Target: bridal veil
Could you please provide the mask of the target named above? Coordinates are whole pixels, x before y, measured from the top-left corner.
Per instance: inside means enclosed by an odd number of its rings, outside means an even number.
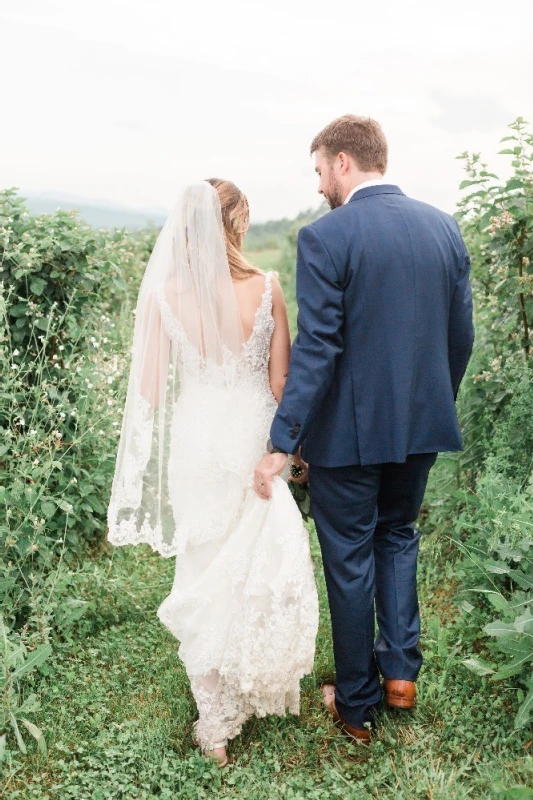
[[[216,189],[207,182],[203,181],[184,189],[161,231],[144,273],[136,305],[130,373],[108,513],[109,540],[115,545],[148,543],[163,556],[170,557],[183,549],[184,544],[179,542],[176,516],[179,510],[169,496],[169,466],[173,462],[175,469],[186,456],[173,446],[172,460],[169,455],[173,414],[184,388],[184,351],[186,355],[186,380],[196,384],[204,383],[206,393],[213,382],[228,388],[237,380],[236,365],[245,343],[238,307],[227,257],[220,203]],[[186,342],[186,349],[179,352],[178,341]]]

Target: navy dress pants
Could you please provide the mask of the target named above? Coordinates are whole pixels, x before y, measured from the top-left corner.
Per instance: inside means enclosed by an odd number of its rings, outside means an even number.
[[[437,453],[410,455],[405,462],[363,466],[359,465],[329,468],[309,465],[311,504],[321,549],[331,615],[336,677],[336,704],[338,712],[344,721],[358,729],[372,719],[372,711],[381,699],[379,672],[386,679],[416,680],[422,663],[419,646],[420,624],[416,579],[419,535],[413,524],[418,517],[430,470],[436,461]],[[375,615],[379,631],[375,639]]]

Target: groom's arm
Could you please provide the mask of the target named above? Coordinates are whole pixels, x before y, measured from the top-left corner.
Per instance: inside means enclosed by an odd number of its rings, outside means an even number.
[[[281,402],[271,428],[271,440],[275,448],[286,453],[295,453],[305,438],[314,416],[331,385],[337,358],[343,349],[342,329],[344,320],[343,287],[327,248],[321,238],[312,227],[308,226],[301,229],[298,236],[297,269],[298,333],[292,348],[288,378]]]
[[[448,353],[450,374],[454,396],[456,398],[472,352],[475,333],[473,323],[473,310],[472,293],[470,281],[470,258],[457,225],[460,262],[460,269],[452,297],[449,316],[448,341]]]

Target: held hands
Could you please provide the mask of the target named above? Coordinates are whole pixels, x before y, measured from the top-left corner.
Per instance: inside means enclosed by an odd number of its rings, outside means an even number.
[[[272,482],[273,478],[281,474],[285,468],[287,463],[288,455],[281,453],[274,453],[270,454],[266,454],[256,467],[254,471],[254,489],[260,498],[267,500],[271,498],[272,494]]]

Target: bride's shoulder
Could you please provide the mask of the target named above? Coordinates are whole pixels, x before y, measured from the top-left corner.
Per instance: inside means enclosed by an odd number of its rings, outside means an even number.
[[[258,296],[262,296],[266,293],[271,295],[274,301],[277,298],[283,298],[283,291],[280,283],[278,271],[270,270],[266,271],[258,269],[245,280],[235,283],[237,292],[245,295]]]
[[[275,270],[269,270],[265,271],[261,270],[256,274],[261,277],[261,279],[266,287],[270,284],[274,287],[277,286],[281,290],[280,280],[279,273]]]
[[[270,270],[266,271],[260,270],[255,278],[260,278],[265,291],[270,290],[273,300],[279,299],[283,299],[283,290],[280,281],[279,273],[275,270]]]
[[[270,280],[273,309],[285,307],[285,301],[284,292],[280,280],[278,271],[271,271],[267,279]]]

